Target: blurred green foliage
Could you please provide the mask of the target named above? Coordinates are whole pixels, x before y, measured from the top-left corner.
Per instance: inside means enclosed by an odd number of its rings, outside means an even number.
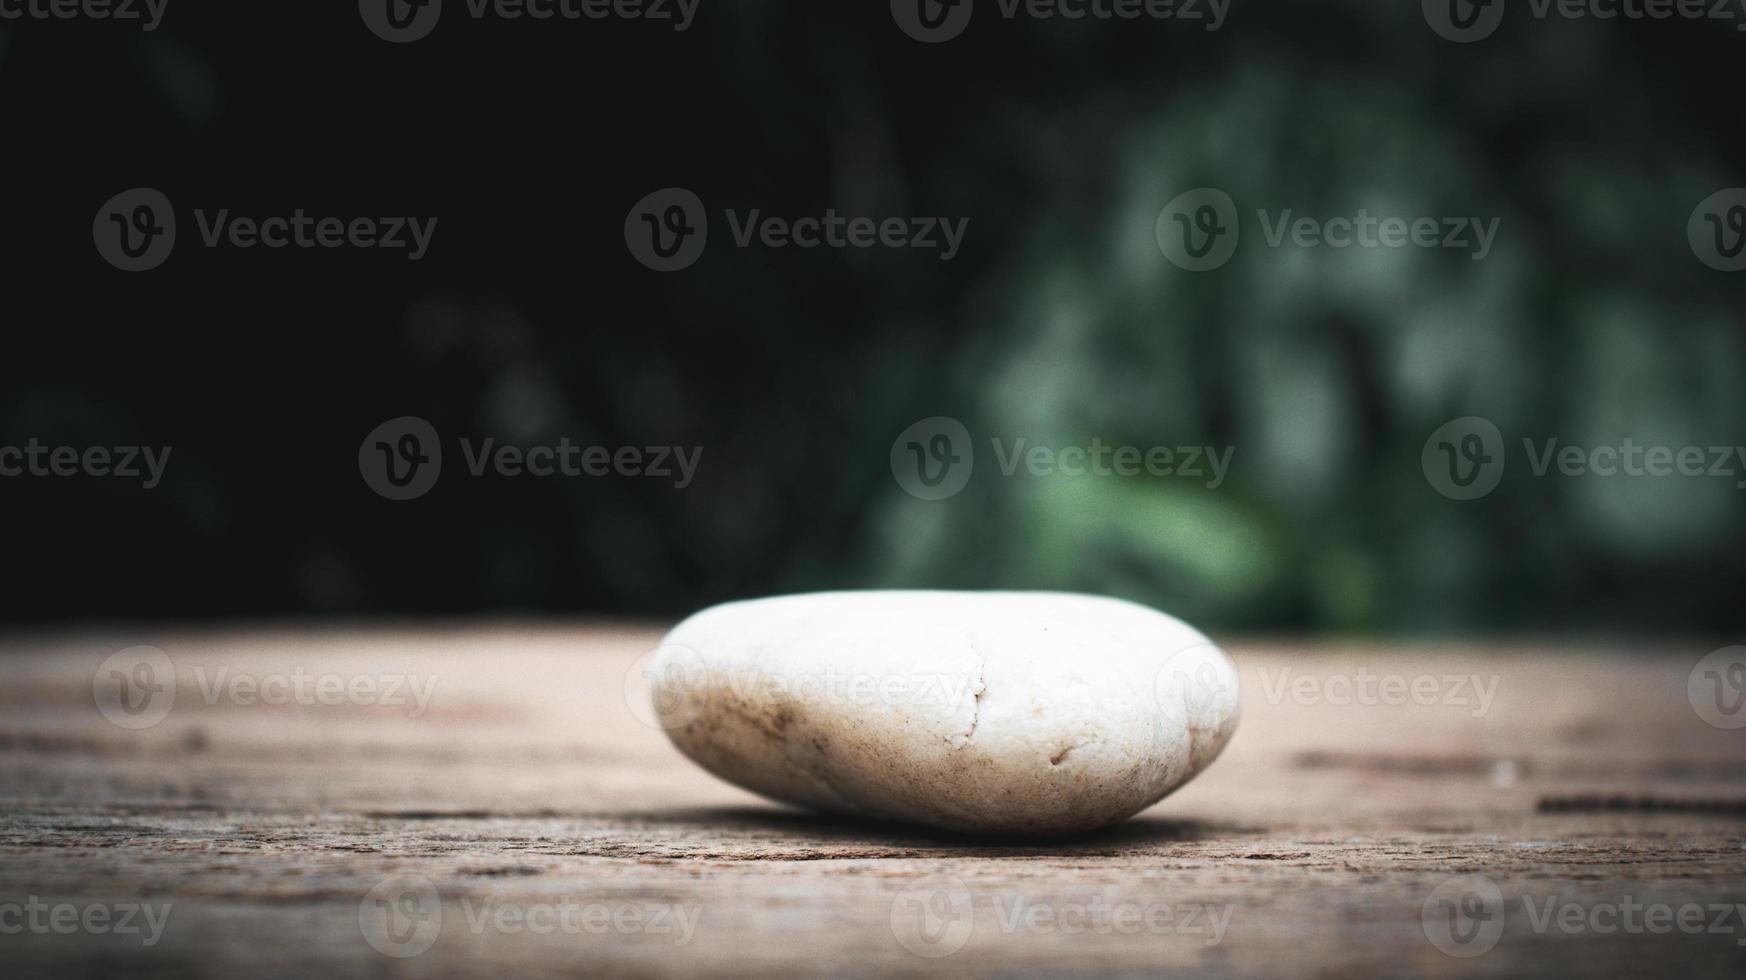
[[[887,5],[741,0],[706,9],[683,36],[635,25],[494,23],[447,16],[431,39],[398,47],[369,36],[346,5],[294,17],[248,5],[179,9],[157,33],[0,28],[0,75],[20,156],[9,247],[14,376],[0,401],[0,436],[94,443],[149,439],[178,447],[163,490],[147,498],[103,484],[5,484],[15,546],[37,563],[6,599],[12,618],[530,611],[666,616],[721,599],[778,591],[873,587],[1077,589],[1133,597],[1221,631],[1726,633],[1741,626],[1743,494],[1732,479],[1535,478],[1521,443],[1746,444],[1744,280],[1697,262],[1684,231],[1696,203],[1746,179],[1738,68],[1745,39],[1726,22],[1537,21],[1514,4],[1496,36],[1464,46],[1434,36],[1416,3],[1237,1],[1221,31],[1174,23],[1002,20],[987,1],[963,38],[921,46],[894,28]],[[160,272],[120,280],[91,255],[89,211],[121,187],[158,185],[183,207],[441,215],[440,238],[427,261],[183,250]],[[384,418],[417,414],[451,437],[705,447],[699,481],[681,492],[632,481],[450,480],[415,505],[378,500],[357,480],[356,442]],[[732,247],[727,208],[783,215],[947,216],[971,221],[962,255]],[[1481,262],[1456,249],[1268,248],[1255,213],[1497,218],[1499,240]],[[1236,451],[1228,480],[1002,476],[991,439],[1053,445],[1216,446]],[[621,239],[626,208],[664,185],[696,190],[717,220],[705,260],[672,276],[638,267]],[[932,503],[905,494],[887,464],[893,440],[918,418],[957,417],[976,438],[977,473],[961,495]],[[1511,460],[1496,492],[1466,504],[1439,496],[1419,467],[1426,438],[1445,421],[1475,414],[1497,423]],[[1228,265],[1196,274],[1166,262],[1153,231],[1167,201],[1207,185],[1237,202],[1243,238]]]

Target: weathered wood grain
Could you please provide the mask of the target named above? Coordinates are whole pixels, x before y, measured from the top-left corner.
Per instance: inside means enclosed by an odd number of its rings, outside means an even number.
[[[151,906],[167,914],[159,941],[86,929],[10,931],[0,910],[0,952],[18,974],[424,976],[1177,973],[1252,977],[1559,973],[1740,975],[1746,958],[1746,733],[1707,725],[1687,701],[1686,677],[1703,650],[1354,648],[1235,645],[1244,684],[1244,719],[1227,755],[1177,795],[1116,830],[1060,842],[975,841],[811,816],[768,804],[697,771],[625,704],[641,687],[633,665],[659,631],[613,627],[509,627],[139,632],[17,636],[0,645],[0,905]],[[162,723],[135,732],[110,723],[95,705],[92,679],[106,656],[137,643],[161,647],[175,660],[175,704]],[[416,678],[432,692],[425,712],[404,704],[246,704],[214,682],[298,674]],[[1483,956],[1453,958],[1433,944],[1439,884],[1465,874],[1486,876],[1502,895],[1501,936]],[[1433,704],[1341,704],[1343,687],[1385,677],[1437,679]],[[1604,927],[1624,903],[1704,907],[1703,930]],[[393,899],[411,875],[431,882],[437,903],[381,906],[365,899],[386,880]],[[436,930],[428,951],[401,959],[396,938],[416,938],[419,921]],[[1548,904],[1577,928],[1537,921]]]

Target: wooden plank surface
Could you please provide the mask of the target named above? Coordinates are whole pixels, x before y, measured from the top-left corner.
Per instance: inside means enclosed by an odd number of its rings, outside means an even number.
[[[1740,975],[1746,962],[1746,735],[1705,721],[1693,707],[1687,680],[1704,649],[1357,647],[1232,644],[1243,682],[1244,718],[1225,757],[1176,795],[1117,829],[1066,841],[975,841],[809,815],[767,803],[698,771],[638,716],[638,658],[658,642],[659,630],[610,626],[504,624],[487,627],[200,631],[128,630],[15,636],[0,643],[0,951],[19,975],[330,976],[1191,974],[1225,976],[1640,974]],[[163,685],[113,653],[145,643],[167,653],[175,700],[118,705],[119,679]]]

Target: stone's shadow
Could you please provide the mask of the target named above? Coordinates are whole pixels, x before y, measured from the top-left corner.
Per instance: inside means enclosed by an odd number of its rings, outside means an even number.
[[[678,809],[637,815],[640,823],[702,825],[719,830],[775,834],[796,844],[811,841],[833,844],[854,844],[895,847],[946,848],[1001,852],[1019,855],[1077,854],[1146,844],[1199,842],[1251,835],[1260,832],[1252,828],[1142,815],[1107,828],[1073,835],[1038,836],[965,834],[906,824],[833,814],[826,815],[771,805]]]

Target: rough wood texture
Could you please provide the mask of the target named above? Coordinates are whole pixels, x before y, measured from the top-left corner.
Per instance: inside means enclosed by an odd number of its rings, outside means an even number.
[[[1687,700],[1687,675],[1703,650],[1348,649],[1234,645],[1244,684],[1244,719],[1226,756],[1181,792],[1117,830],[1060,842],[978,842],[811,816],[768,804],[697,771],[625,705],[641,686],[632,664],[658,640],[654,630],[543,627],[19,636],[0,645],[1,946],[9,975],[410,976],[1182,973],[1266,977],[1380,974],[1740,974],[1746,960],[1746,733],[1707,725]],[[94,702],[93,677],[110,653],[141,642],[165,649],[175,661],[175,705],[162,723],[135,732],[110,723]],[[427,711],[356,696],[336,704],[249,704],[234,678],[298,677],[407,676],[435,686]],[[14,928],[30,900],[119,915],[133,902],[167,915],[158,942],[91,929]],[[1393,701],[1382,678],[1436,678],[1431,704],[1340,703],[1364,690]],[[1471,957],[1448,956],[1429,935],[1453,927],[1473,941],[1450,947]],[[1702,929],[1682,930],[1679,908],[1702,905]],[[1474,879],[1438,888],[1468,874],[1496,884],[1501,908]]]

